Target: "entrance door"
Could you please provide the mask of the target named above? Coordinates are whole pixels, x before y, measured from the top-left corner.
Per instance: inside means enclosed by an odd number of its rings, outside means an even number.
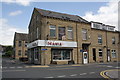
[[[93,48],[93,59],[96,63],[96,50],[97,49]]]
[[[107,52],[107,60],[109,63],[110,59],[110,49],[108,49]]]
[[[88,53],[87,52],[83,52],[83,64],[87,64],[88,62]]]

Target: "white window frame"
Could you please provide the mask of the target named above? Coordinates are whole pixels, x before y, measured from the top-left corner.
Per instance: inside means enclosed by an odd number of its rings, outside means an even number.
[[[73,27],[68,27],[67,32],[70,33],[68,32],[72,33],[72,37],[70,38],[68,36],[68,40],[69,39],[73,39]],[[69,29],[70,28],[72,29]]]
[[[102,53],[102,56],[99,55],[100,58],[103,57],[103,52],[102,48],[100,52],[100,48],[98,52],[99,54]]]
[[[50,29],[55,30],[55,36],[51,36],[50,34],[50,37],[56,37],[56,26],[55,25],[51,25],[50,24],[49,29],[52,30]],[[54,26],[54,28],[52,27],[50,26]]]
[[[87,40],[87,29],[82,29],[82,40]],[[84,39],[84,35],[85,35],[86,39]]]
[[[112,50],[111,52],[112,54],[112,58],[116,58],[117,57],[116,54],[116,50]],[[114,55],[114,56],[113,57],[113,55]]]
[[[102,44],[102,35],[98,35],[98,43],[101,44]],[[101,43],[99,43],[99,40],[101,40]]]
[[[116,37],[112,37],[112,45],[114,41],[114,45],[116,43],[115,38]]]

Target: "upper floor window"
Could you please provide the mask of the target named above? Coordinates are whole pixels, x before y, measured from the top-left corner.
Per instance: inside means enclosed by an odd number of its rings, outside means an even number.
[[[18,51],[18,56],[21,56],[21,50]]]
[[[82,29],[82,38],[83,40],[87,40],[87,29]]]
[[[25,56],[27,56],[27,50],[25,50]]]
[[[102,57],[103,56],[102,49],[99,49],[99,57]]]
[[[19,41],[18,46],[21,47],[22,45],[22,41]]]
[[[115,44],[115,37],[112,37],[112,44]]]
[[[26,42],[25,42],[25,46],[26,48],[28,43]]]
[[[68,33],[68,39],[73,39],[73,28],[72,27],[68,27],[68,31],[67,29]]]
[[[66,36],[65,31],[65,27],[59,27],[58,30],[58,39],[61,40],[65,40],[65,34]]]
[[[98,35],[98,43],[101,44],[102,44],[102,35]]]
[[[116,58],[116,50],[112,50],[112,58]]]
[[[56,26],[51,25],[49,26],[50,30],[50,37],[56,37]]]

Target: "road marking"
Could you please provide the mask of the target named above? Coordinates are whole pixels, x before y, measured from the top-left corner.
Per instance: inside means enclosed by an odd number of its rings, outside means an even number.
[[[116,68],[120,68],[120,67],[114,67]]]
[[[29,67],[37,68],[38,67],[44,67],[42,68],[46,67],[50,67],[46,65],[47,66],[24,66],[28,68]]]
[[[16,68],[14,67],[8,67],[11,68]]]
[[[71,69],[76,69],[74,68],[61,68],[59,69],[48,69],[51,70],[60,70]]]
[[[109,67],[113,67],[111,66],[106,66]]]
[[[90,72],[90,74],[94,74],[96,72]]]
[[[82,73],[79,75],[86,75],[88,73]]]
[[[1,67],[5,69],[8,67]]]
[[[53,77],[43,77],[46,78],[55,78]]]
[[[16,67],[19,68],[24,68],[22,67]]]
[[[5,70],[2,72],[14,72],[23,71],[27,71],[25,70]]]
[[[72,74],[74,75],[69,75],[72,76],[77,76],[77,74]]]
[[[113,71],[120,71],[120,70],[116,69],[111,69],[113,70],[107,70],[100,72],[100,75],[104,78],[110,79],[111,78],[106,75],[105,74],[106,72]]]
[[[57,76],[60,77],[65,77],[67,75],[63,75],[61,76]]]

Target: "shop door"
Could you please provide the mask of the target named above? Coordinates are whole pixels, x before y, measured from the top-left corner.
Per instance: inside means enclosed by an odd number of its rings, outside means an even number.
[[[108,49],[107,52],[107,60],[109,63],[110,59],[110,49]]]
[[[96,49],[94,47],[93,52],[93,59],[96,63]]]
[[[88,62],[88,53],[87,52],[83,52],[83,64],[87,64]]]

